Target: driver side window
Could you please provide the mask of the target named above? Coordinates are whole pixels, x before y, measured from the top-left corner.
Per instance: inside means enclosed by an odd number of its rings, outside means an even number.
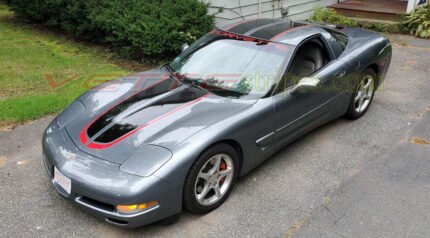
[[[327,50],[325,46],[319,38],[313,38],[302,44],[296,52],[293,59],[290,64],[279,84],[276,92],[281,92],[295,85],[301,79],[305,77],[309,77],[322,68],[331,61]]]

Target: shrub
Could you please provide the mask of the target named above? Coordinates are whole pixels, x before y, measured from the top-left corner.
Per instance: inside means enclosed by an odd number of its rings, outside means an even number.
[[[360,20],[360,21],[349,18],[341,14],[337,13],[334,9],[328,8],[318,8],[314,10],[314,13],[309,20],[313,22],[328,23],[345,26],[352,27],[358,27],[372,30],[380,32],[395,33],[399,33],[403,31],[402,26],[401,28],[401,23],[387,23],[375,22],[364,20]]]
[[[380,32],[389,33],[403,33],[403,31],[401,23],[383,23],[367,21],[359,21],[358,24],[359,27],[366,29],[368,29]]]
[[[98,42],[109,43],[118,48],[123,55],[135,58],[152,59],[158,60],[172,56],[180,51],[180,46],[185,42],[190,43],[212,29],[214,25],[214,16],[208,15],[207,5],[197,0],[132,0],[126,1],[118,0],[9,0],[7,2],[13,11],[20,16],[54,27],[61,29],[73,35]]]
[[[414,11],[407,15],[405,21],[404,20],[404,25],[411,35],[414,35],[423,38],[430,38],[430,6],[428,5],[423,5],[425,6],[420,6],[415,9]]]
[[[99,29],[106,33],[105,41],[110,42],[116,46],[122,46],[123,53],[141,56],[161,56],[165,54],[171,55],[177,52],[182,44],[192,42],[213,28],[213,17],[207,15],[207,6],[204,5],[197,1],[184,0],[168,1],[150,1],[132,0],[125,3],[121,1],[110,1],[96,7],[98,11],[94,11],[90,18]]]
[[[334,9],[330,8],[318,8],[316,9],[315,9],[313,14],[309,19],[310,21],[315,22],[319,22],[330,23],[338,25],[346,26],[351,27],[356,27],[358,26],[357,21],[351,19],[347,17],[336,12]]]

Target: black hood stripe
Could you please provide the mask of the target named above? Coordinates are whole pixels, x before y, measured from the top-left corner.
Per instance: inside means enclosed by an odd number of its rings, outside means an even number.
[[[106,114],[114,108],[122,103],[127,100],[137,95],[142,92],[155,86],[169,79],[168,77],[159,80],[149,85],[144,87],[140,90],[136,92],[128,97],[124,98],[124,99],[119,101],[101,113],[92,120],[81,130],[80,135],[80,142],[85,145],[88,143],[91,136],[89,137],[88,133],[88,129],[97,121]]]
[[[138,131],[170,115],[184,108],[192,105],[200,101],[204,98],[208,97],[210,95],[209,93],[182,105],[166,113],[159,116],[148,122],[147,122],[140,126],[128,132],[112,141],[108,143],[101,143],[94,141],[90,142],[87,146],[89,148],[99,150],[108,148],[132,135]]]

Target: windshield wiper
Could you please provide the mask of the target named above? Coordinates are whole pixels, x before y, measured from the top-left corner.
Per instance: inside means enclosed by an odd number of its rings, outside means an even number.
[[[226,97],[233,96],[233,97],[238,98],[244,95],[246,95],[249,93],[246,93],[229,89],[212,85],[207,85],[211,88],[207,90],[215,94]]]
[[[194,86],[201,87],[201,83],[202,84],[200,79],[185,77],[183,77],[182,82],[183,82],[189,85]]]
[[[209,91],[201,86],[200,79],[196,79],[187,77],[184,75],[180,74],[177,72],[173,70],[169,64],[162,65],[168,70],[172,77],[173,77],[182,83],[185,84],[189,85],[193,87],[207,91]]]
[[[182,76],[182,81],[180,82],[182,82],[193,87],[197,88],[202,90],[209,91],[208,89],[202,86],[203,85],[204,85],[201,81],[201,79],[191,78],[184,76]]]
[[[184,75],[182,75],[177,72],[173,70],[169,64],[162,65],[168,70],[172,77],[173,77],[182,83],[183,83],[188,85],[202,90],[209,91],[215,94],[225,96],[231,96],[238,97],[248,94],[246,93],[237,91],[210,84],[205,83],[202,79],[198,78],[193,78],[187,77]]]
[[[173,70],[169,64],[164,64],[166,65],[161,66],[167,69],[172,77],[173,77],[179,81],[182,82],[182,80],[179,76],[178,73]]]
[[[209,91],[215,94],[223,96],[231,96],[238,97],[248,94],[246,93],[237,91],[226,88],[213,84],[209,84],[199,78],[194,78],[184,77],[183,82],[203,89],[207,91]]]

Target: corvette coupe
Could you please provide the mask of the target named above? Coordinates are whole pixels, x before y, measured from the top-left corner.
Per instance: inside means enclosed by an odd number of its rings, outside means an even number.
[[[184,45],[182,53],[170,63],[148,71],[111,81],[96,87],[83,94],[52,121],[46,130],[42,140],[44,164],[55,189],[63,196],[112,224],[127,227],[141,226],[176,215],[184,208],[194,213],[207,213],[218,207],[226,200],[234,185],[237,178],[244,175],[292,141],[313,129],[338,117],[359,118],[368,110],[376,90],[382,83],[390,64],[392,49],[388,39],[374,32],[332,25],[322,25],[286,20],[259,19],[246,20],[213,30],[188,47]]]

